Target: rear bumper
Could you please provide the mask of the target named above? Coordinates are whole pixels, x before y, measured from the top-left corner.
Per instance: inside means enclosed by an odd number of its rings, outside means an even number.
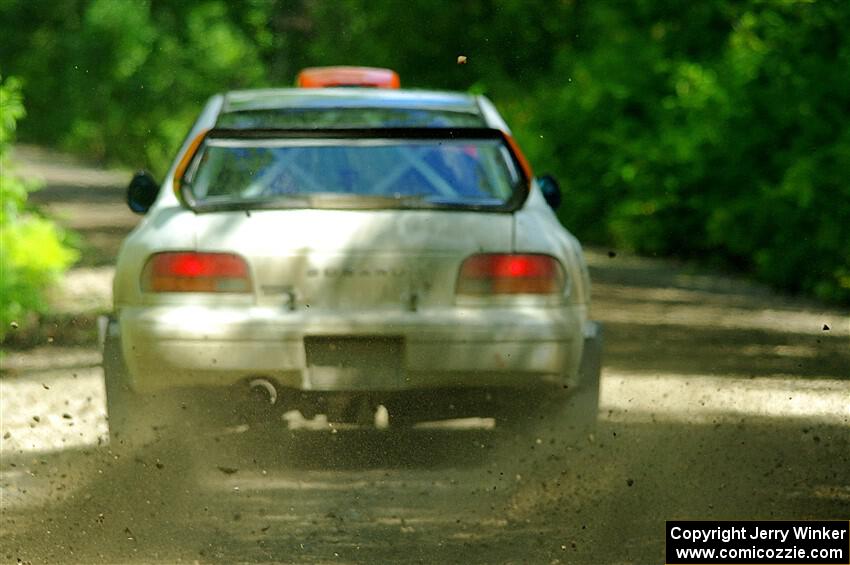
[[[508,308],[448,309],[444,311],[364,313],[343,315],[285,311],[261,307],[156,306],[122,309],[119,319],[119,329],[130,380],[136,391],[145,392],[181,387],[218,387],[235,385],[251,377],[263,376],[292,389],[323,391],[396,391],[420,389],[492,386],[525,387],[545,382],[571,384],[576,378],[588,325],[582,307],[554,308]],[[357,367],[315,365],[304,340],[319,338],[332,344],[334,338],[357,338],[366,343],[373,337],[377,348],[367,352]],[[401,345],[386,351],[380,345],[385,338]]]

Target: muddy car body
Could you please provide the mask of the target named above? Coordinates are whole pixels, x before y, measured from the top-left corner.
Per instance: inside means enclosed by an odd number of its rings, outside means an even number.
[[[113,431],[128,430],[152,404],[224,402],[238,419],[252,411],[241,400],[252,387],[266,415],[275,420],[284,410],[297,409],[307,416],[322,412],[335,421],[368,423],[378,404],[387,407],[394,423],[473,415],[496,415],[534,410],[517,399],[567,389],[598,390],[600,332],[588,318],[589,278],[579,242],[560,225],[542,190],[554,188],[534,178],[494,106],[485,97],[441,92],[354,88],[297,88],[233,92],[216,96],[206,104],[163,182],[153,186],[148,175],[136,175],[128,195],[131,207],[146,215],[120,249],[114,285],[114,315],[105,330],[105,361],[110,422]]]

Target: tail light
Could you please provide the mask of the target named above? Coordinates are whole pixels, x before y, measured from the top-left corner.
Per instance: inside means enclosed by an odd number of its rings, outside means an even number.
[[[548,255],[536,254],[477,254],[466,259],[461,268],[457,286],[457,293],[464,295],[533,294],[555,294],[563,291],[565,279],[564,271],[558,260]]]
[[[144,292],[204,292],[227,293],[246,293],[251,291],[250,278],[246,261],[237,255],[226,253],[166,252],[152,255],[143,269],[141,284]]]

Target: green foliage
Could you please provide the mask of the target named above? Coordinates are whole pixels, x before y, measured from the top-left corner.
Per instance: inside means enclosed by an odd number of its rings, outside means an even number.
[[[0,60],[24,79],[30,117],[22,124],[22,135],[31,140],[54,144],[99,159],[149,167],[162,175],[203,102],[218,90],[258,85],[265,75],[255,47],[228,11],[239,7],[223,1],[195,2],[148,2],[144,0],[70,0],[62,3],[18,1],[6,2],[0,25]]]
[[[758,278],[785,289],[809,292],[828,300],[850,301],[847,273],[850,268],[850,166],[847,141],[850,124],[850,76],[836,70],[850,67],[850,46],[843,31],[850,23],[850,7],[842,4],[764,3],[737,5],[717,2],[701,6],[707,20],[694,32],[699,17],[683,4],[679,15],[668,7],[664,13],[643,12],[629,22],[599,10],[607,26],[588,24],[595,39],[585,52],[564,63],[561,73],[574,79],[568,88],[555,85],[544,95],[559,102],[541,106],[531,127],[543,131],[550,124],[560,125],[550,150],[553,166],[567,174],[574,197],[562,212],[563,220],[579,232],[642,252],[720,259],[754,272]],[[691,44],[705,41],[711,48]]]
[[[555,172],[567,190],[561,214],[564,223],[586,241],[616,245],[645,253],[696,257],[737,267],[779,287],[850,304],[850,80],[849,3],[834,1],[707,0],[699,3],[520,0],[471,0],[435,3],[422,0],[339,0],[331,3],[302,0],[70,0],[58,3],[41,0],[0,0],[0,61],[23,79],[31,109],[22,136],[162,173],[205,98],[215,92],[233,88],[291,84],[297,70],[308,65],[367,64],[397,68],[405,86],[462,89],[489,94],[507,116],[526,152],[539,170]],[[456,65],[457,55],[467,55],[468,65]]]
[[[40,311],[44,309],[43,293],[77,257],[76,253],[63,243],[64,233],[49,220],[26,208],[27,194],[33,187],[14,175],[9,158],[9,150],[13,139],[17,121],[25,115],[19,82],[13,78],[0,79],[0,187],[0,297],[0,340],[4,336],[12,321],[18,321],[30,313]]]

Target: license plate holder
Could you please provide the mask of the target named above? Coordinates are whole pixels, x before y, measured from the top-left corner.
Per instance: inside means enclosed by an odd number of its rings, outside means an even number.
[[[372,336],[306,336],[304,342],[309,388],[316,390],[384,390],[397,388],[403,379],[405,341],[402,337]]]

